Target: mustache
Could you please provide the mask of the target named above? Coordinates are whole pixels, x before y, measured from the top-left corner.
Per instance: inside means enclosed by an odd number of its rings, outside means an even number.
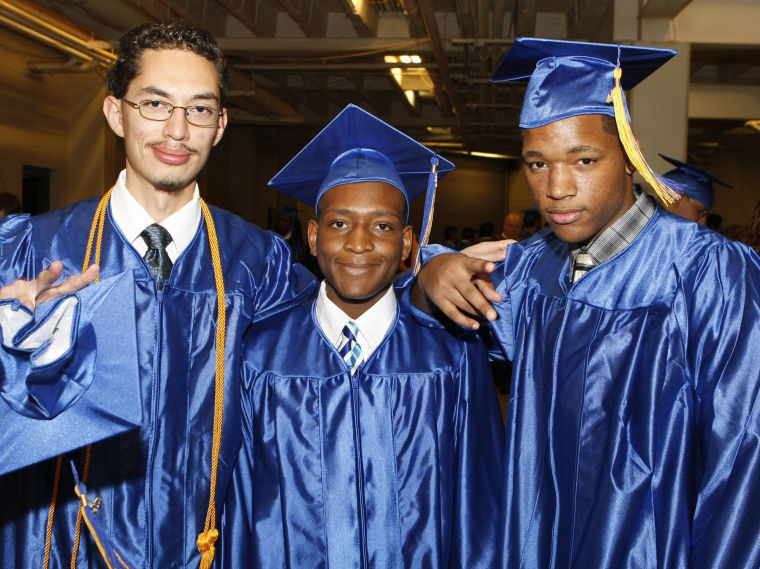
[[[188,145],[184,143],[170,143],[163,141],[158,141],[156,142],[150,142],[146,143],[146,147],[150,148],[157,147],[162,147],[171,150],[182,150],[189,153],[194,154],[198,153],[197,149]]]

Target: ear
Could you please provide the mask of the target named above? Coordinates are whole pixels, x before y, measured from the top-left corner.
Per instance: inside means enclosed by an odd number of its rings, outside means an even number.
[[[403,243],[402,254],[401,259],[407,259],[411,251],[413,243],[413,232],[412,225],[406,225],[402,231],[402,239]]]
[[[310,251],[313,256],[317,256],[317,243],[318,221],[314,219],[310,219],[308,224],[307,231],[307,237]]]
[[[214,140],[212,146],[218,145],[216,144],[221,140],[227,125],[228,120],[228,116],[227,109],[223,107],[222,112],[218,118]]]
[[[105,98],[103,105],[103,112],[112,131],[118,136],[124,138],[124,130],[122,118],[122,101],[111,95],[110,95]]]

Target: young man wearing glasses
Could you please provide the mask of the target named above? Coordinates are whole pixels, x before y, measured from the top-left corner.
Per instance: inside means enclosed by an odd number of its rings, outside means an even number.
[[[87,481],[89,500],[101,502],[96,517],[105,533],[121,551],[122,559],[134,567],[195,567],[212,562],[216,534],[215,496],[223,497],[239,440],[240,420],[236,383],[240,366],[240,339],[249,324],[313,288],[313,279],[304,271],[292,268],[287,243],[222,210],[204,205],[195,182],[214,145],[220,141],[228,121],[223,102],[227,85],[226,63],[211,36],[190,24],[162,23],[142,25],[122,36],[119,57],[108,78],[109,94],[102,108],[112,130],[125,141],[126,164],[113,189],[104,196],[35,217],[15,216],[0,225],[0,297],[14,314],[92,281],[98,269],[92,265],[80,275],[83,265],[99,261],[101,279],[131,273],[135,282],[136,327],[143,428],[92,445],[91,450],[69,453],[57,470],[55,460],[48,460],[0,477],[3,506],[0,510],[0,564],[4,567],[103,567],[96,541],[82,528],[69,460]],[[4,396],[20,398],[33,409],[59,404],[71,387],[47,386],[58,390],[51,404],[27,394],[25,378],[5,373],[0,377]],[[87,434],[73,428],[71,439],[86,439]],[[15,335],[1,322],[4,339]],[[130,338],[110,350],[125,350]],[[6,345],[3,357],[16,352]],[[18,444],[28,443],[21,432]],[[115,403],[103,400],[104,409]],[[76,343],[74,354],[84,349]],[[75,408],[77,395],[69,403]]]

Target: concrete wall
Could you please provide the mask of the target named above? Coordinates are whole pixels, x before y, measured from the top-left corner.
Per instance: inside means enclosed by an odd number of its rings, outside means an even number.
[[[28,69],[28,62],[62,62],[66,60],[61,55],[4,28],[0,28],[0,43],[3,47],[0,59],[0,101],[4,110],[0,119],[0,173],[3,189],[22,196],[23,166],[33,166],[53,170],[52,179],[51,206],[56,207],[86,197],[101,194],[107,178],[106,126],[100,110],[105,90],[103,77],[96,72],[73,74],[32,73]]]

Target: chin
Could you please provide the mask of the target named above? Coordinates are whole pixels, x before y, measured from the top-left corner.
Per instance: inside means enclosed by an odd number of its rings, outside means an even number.
[[[570,243],[582,243],[587,241],[593,237],[593,232],[590,232],[581,228],[574,228],[563,225],[554,226],[550,225],[556,236],[563,241]]]
[[[160,191],[171,194],[175,194],[179,193],[185,189],[192,182],[188,180],[179,180],[168,178],[164,178],[166,179],[159,180],[154,184],[155,188]]]

